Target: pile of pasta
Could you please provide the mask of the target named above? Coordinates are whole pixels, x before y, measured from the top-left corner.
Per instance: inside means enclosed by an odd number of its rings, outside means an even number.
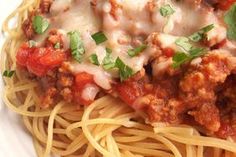
[[[98,99],[94,103],[87,107],[78,109],[75,105],[62,102],[58,103],[55,107],[51,109],[43,110],[34,104],[38,98],[37,94],[33,90],[36,84],[28,82],[27,84],[18,84],[13,88],[6,86],[6,93],[4,96],[5,103],[13,110],[23,116],[23,120],[26,127],[33,137],[36,150],[39,157],[45,157],[52,153],[62,156],[74,156],[95,157],[100,156],[113,157],[139,157],[143,156],[176,157],[202,157],[208,152],[220,157],[224,154],[226,156],[233,156],[233,152],[235,152],[236,144],[232,142],[215,138],[201,136],[197,130],[189,126],[157,127],[146,125],[142,118],[125,104],[119,100],[108,96]],[[23,105],[15,106],[12,104],[19,103],[17,93],[27,91]]]
[[[38,157],[46,157],[51,154],[55,154],[66,157],[97,157],[101,156],[108,157],[197,157],[211,156],[218,157],[232,157],[236,156],[236,145],[231,138],[226,140],[210,137],[203,136],[193,127],[184,125],[178,126],[171,126],[155,125],[156,127],[146,124],[144,119],[139,116],[140,115],[130,108],[120,100],[109,96],[105,96],[97,100],[89,106],[80,107],[64,102],[60,102],[51,108],[45,109],[39,108],[40,96],[37,92],[38,84],[26,77],[25,73],[17,68],[15,56],[17,48],[24,40],[21,29],[22,21],[27,18],[29,11],[39,5],[40,0],[23,0],[22,4],[8,17],[3,26],[3,30],[7,36],[6,42],[3,47],[1,67],[3,72],[6,69],[16,70],[16,72],[13,78],[5,78],[4,96],[3,98],[6,105],[11,109],[21,115],[28,131],[32,136]],[[9,22],[13,19],[17,20],[14,27],[9,26]]]

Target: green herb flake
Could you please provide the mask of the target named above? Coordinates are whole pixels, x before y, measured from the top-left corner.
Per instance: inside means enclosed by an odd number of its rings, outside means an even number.
[[[199,57],[205,54],[205,52],[206,52],[204,48],[192,48],[189,52],[188,54],[183,52],[179,52],[175,53],[175,54],[172,59],[173,62],[172,67],[174,68],[178,68],[183,64],[192,60],[195,58]]]
[[[82,58],[82,56],[85,52],[84,46],[81,38],[79,32],[75,31],[71,31],[73,32],[69,32],[68,34],[70,38],[70,45],[71,53],[74,59],[78,61],[79,62],[81,62]]]
[[[110,53],[112,53],[112,49],[106,47],[106,53],[112,54]]]
[[[206,52],[204,48],[193,48],[193,49],[189,51],[189,52],[191,59],[193,59],[201,56],[205,54],[205,52]]]
[[[143,45],[141,45],[136,48],[128,50],[128,55],[131,57],[137,56],[138,55],[142,52],[147,48],[147,45],[141,44]]]
[[[114,68],[115,68],[115,62],[111,62],[107,64],[102,65],[104,66],[102,67],[106,70],[110,70]]]
[[[112,50],[110,48],[106,48],[106,55],[103,60],[102,63],[102,65],[105,70],[110,70],[114,68],[120,69],[119,70],[119,74],[121,82],[127,79],[132,76],[133,76],[134,73],[132,69],[128,66],[118,57],[117,57],[115,61],[113,59],[111,55],[112,54]]]
[[[36,42],[33,40],[29,40],[28,43],[30,48],[31,48],[36,46]]]
[[[11,78],[15,72],[16,71],[6,70],[5,70],[3,74],[3,76]]]
[[[116,66],[119,70],[119,74],[121,82],[131,77],[131,75],[132,77],[134,73],[132,69],[128,66],[118,57],[116,60],[115,64]]]
[[[58,41],[54,46],[55,49],[60,49],[60,43]]]
[[[236,21],[235,23],[236,19],[236,4],[233,4],[229,10],[227,12],[224,17],[224,20],[227,25],[228,29],[227,27],[227,37],[232,40],[236,40]]]
[[[185,37],[182,37],[178,38],[175,42],[176,46],[177,45],[186,51],[190,51],[192,48],[193,47],[192,44],[189,43],[189,39]]]
[[[48,19],[46,19],[41,16],[37,15],[38,16],[34,16],[33,21],[33,25],[34,31],[38,34],[43,34],[48,28],[50,24],[49,23],[47,20]]]
[[[172,59],[173,61],[172,67],[175,68],[181,67],[179,66],[181,65],[189,60],[189,58],[188,54],[187,54],[183,52],[179,52],[175,53],[175,54]]]
[[[99,67],[100,64],[98,60],[98,58],[97,54],[92,54],[89,58],[90,62],[95,65],[98,65]]]
[[[98,45],[108,40],[104,33],[100,31],[101,32],[98,32],[96,33],[91,36],[96,43],[96,45]]]
[[[115,67],[115,63],[111,55],[112,51],[110,48],[106,48],[106,55],[103,60],[102,63],[102,65],[105,70],[109,70]]]
[[[214,28],[214,24],[211,24],[207,26],[202,28],[197,32],[196,32],[188,37],[191,41],[196,42],[198,42],[202,40],[206,37],[206,33],[210,31]]]
[[[164,17],[170,16],[171,15],[175,13],[174,9],[168,4],[165,5],[160,8],[160,14]]]

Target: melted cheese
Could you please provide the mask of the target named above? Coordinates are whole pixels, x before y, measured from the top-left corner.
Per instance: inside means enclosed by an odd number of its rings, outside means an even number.
[[[88,101],[93,101],[94,100],[96,96],[99,91],[99,89],[96,85],[92,84],[87,84],[82,92],[82,98]]]
[[[76,74],[77,73],[86,72],[92,75],[94,75],[94,79],[95,83],[104,89],[108,89],[107,90],[111,88],[110,82],[111,78],[111,75],[105,71],[100,67],[89,64],[83,63],[84,64],[79,64],[76,62],[69,62],[68,64],[71,71]]]
[[[95,32],[99,30],[100,24],[99,18],[95,17],[90,5],[89,1],[85,0],[55,0],[51,7],[51,11],[53,16],[51,17],[52,27],[62,29],[67,32],[77,30],[82,33],[88,31]]]
[[[116,13],[117,15],[117,19],[114,19],[110,13],[111,7],[101,7],[101,5],[107,6],[109,2],[100,1],[100,8],[96,8],[102,13],[103,19],[104,29],[108,30],[113,29],[118,27],[123,30],[133,35],[148,35],[153,32],[163,32],[165,29],[165,33],[169,33],[173,35],[184,36],[189,35],[203,27],[210,24],[215,24],[219,23],[212,9],[206,6],[202,5],[199,7],[194,7],[194,5],[190,5],[189,3],[172,1],[173,0],[162,0],[154,1],[153,3],[155,7],[153,11],[149,10],[147,6],[149,1],[147,0],[120,0],[116,2],[121,6],[122,9],[117,9]],[[160,15],[160,8],[165,4],[169,4],[173,9],[176,12],[167,18]],[[109,9],[103,9],[107,8]]]
[[[85,49],[86,53],[85,54],[83,63],[73,62],[69,62],[67,63],[70,69],[74,74],[82,72],[86,72],[90,74],[94,75],[94,81],[101,87],[107,90],[111,88],[110,82],[111,78],[110,74],[106,72],[100,67],[88,63],[88,58],[92,53],[96,53],[100,62],[102,62],[102,60],[105,56],[106,52],[105,51],[105,46],[97,46],[91,37],[91,33],[92,34],[99,31],[101,26],[99,18],[96,18],[90,5],[89,1],[85,0],[77,0],[73,1],[69,0],[56,0],[51,7],[51,12],[53,16],[51,17],[52,27],[60,29],[63,34],[64,34],[63,39],[66,48],[69,48],[69,39],[67,35],[67,32],[73,31],[77,30],[81,35]],[[88,88],[89,91],[92,88]]]
[[[122,7],[115,8],[110,4],[108,0],[97,0],[97,4],[94,9],[90,5],[90,0],[55,0],[51,7],[49,18],[51,22],[51,27],[54,28],[60,29],[64,35],[63,39],[66,48],[69,48],[69,40],[67,36],[67,32],[76,30],[80,32],[85,48],[85,53],[83,63],[71,62],[68,63],[70,69],[73,73],[86,72],[94,75],[95,82],[101,87],[107,90],[111,88],[112,78],[119,76],[117,70],[107,72],[100,66],[95,66],[90,63],[88,58],[92,53],[97,53],[99,62],[101,63],[106,54],[105,48],[108,47],[112,49],[112,57],[115,58],[119,57],[136,72],[141,70],[151,57],[158,52],[158,47],[149,47],[142,53],[138,56],[130,58],[127,53],[128,50],[137,46],[137,43],[144,43],[148,36],[154,32],[160,32],[158,39],[160,48],[170,47],[177,51],[180,49],[175,44],[175,40],[180,36],[186,36],[191,34],[203,27],[210,24],[215,24],[215,29],[209,33],[210,41],[212,38],[211,45],[225,38],[226,34],[225,28],[221,26],[221,25],[217,18],[212,11],[212,10],[205,6],[197,7],[187,2],[178,2],[170,0],[161,0],[153,1],[155,7],[154,10],[147,9],[149,0],[117,0],[117,4]],[[104,32],[108,38],[108,42],[98,45],[97,46],[91,37],[91,35],[101,30]],[[176,12],[168,18],[160,16],[160,8],[166,4],[170,4],[175,11]],[[163,67],[167,67],[167,63],[161,63],[160,67],[154,67],[158,71],[162,71]],[[115,10],[115,15],[110,12]],[[171,61],[167,60],[169,66]]]

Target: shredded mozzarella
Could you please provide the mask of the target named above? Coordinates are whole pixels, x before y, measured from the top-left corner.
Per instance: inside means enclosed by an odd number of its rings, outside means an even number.
[[[160,49],[168,47],[176,51],[180,51],[179,47],[175,44],[176,39],[181,36],[186,36],[190,35],[206,25],[213,24],[215,25],[214,29],[208,33],[209,44],[213,45],[226,38],[226,30],[225,28],[218,19],[211,8],[205,5],[198,7],[187,2],[180,2],[169,0],[165,0],[153,1],[154,10],[148,9],[149,0],[120,0],[114,1],[118,4],[114,7],[109,1],[102,0],[98,0],[96,6],[91,7],[89,0],[55,0],[51,7],[49,18],[51,22],[51,28],[58,28],[64,34],[63,39],[66,48],[69,48],[69,40],[67,36],[67,32],[77,30],[81,35],[85,49],[85,53],[82,63],[70,62],[68,63],[71,68],[72,73],[85,72],[95,75],[95,81],[99,86],[105,89],[110,89],[112,80],[118,76],[118,71],[115,70],[107,72],[100,66],[92,65],[89,61],[88,57],[92,54],[96,53],[101,64],[106,54],[106,47],[112,48],[112,54],[113,59],[120,57],[124,63],[131,67],[136,72],[141,70],[153,56],[161,53]],[[139,55],[131,58],[127,53],[128,50],[138,45],[137,43],[143,43],[148,42],[149,47]],[[108,38],[108,41],[97,46],[90,35],[102,30]],[[175,12],[168,17],[161,16],[160,9],[164,4],[169,4]],[[147,41],[154,32],[160,33],[159,34],[156,39],[159,43],[158,47],[151,44]],[[155,65],[155,69],[159,71],[167,66],[167,63],[160,63],[159,65]]]
[[[87,84],[82,92],[82,98],[85,100],[89,101],[93,101],[94,100],[96,96],[99,91],[99,89],[96,85],[92,84]]]

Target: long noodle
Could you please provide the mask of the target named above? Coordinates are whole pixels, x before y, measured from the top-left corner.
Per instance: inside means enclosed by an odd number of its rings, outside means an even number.
[[[24,39],[20,28],[23,22],[27,18],[29,11],[38,7],[40,0],[23,0],[22,4],[7,18],[3,25],[3,32],[8,36],[2,50],[1,57],[3,60],[1,67],[2,72],[6,69],[16,70],[16,74],[12,79],[5,78],[5,84],[3,100],[8,107],[19,114],[23,116],[23,121],[27,129],[32,136],[38,157],[48,157],[50,153],[68,157],[78,157],[82,156],[87,157],[143,157],[147,156],[158,157],[206,157],[207,152],[212,152],[210,156],[229,157],[235,157],[236,149],[236,143],[231,139],[227,140],[223,140],[211,137],[202,136],[196,129],[190,126],[155,127],[145,124],[141,121],[137,120],[137,114],[120,100],[107,96],[102,97],[89,106],[85,108],[78,109],[73,105],[61,102],[54,107],[46,110],[39,108],[39,97],[37,94],[36,89],[38,86],[36,82],[27,79],[16,67],[16,60],[15,58],[17,49]],[[10,27],[9,24],[12,19],[16,19],[16,27]]]

